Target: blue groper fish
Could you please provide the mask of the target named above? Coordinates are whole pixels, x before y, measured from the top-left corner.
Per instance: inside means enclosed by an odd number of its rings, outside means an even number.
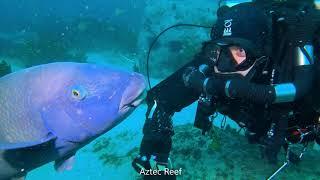
[[[92,64],[65,62],[59,62],[32,67],[4,76],[0,80],[0,179],[16,179],[24,178],[28,172],[51,161],[55,161],[55,169],[59,171],[67,169],[71,169],[75,154],[79,149],[106,132],[115,126],[128,116],[142,101],[144,97],[146,85],[143,76],[139,74],[109,67],[105,67]]]

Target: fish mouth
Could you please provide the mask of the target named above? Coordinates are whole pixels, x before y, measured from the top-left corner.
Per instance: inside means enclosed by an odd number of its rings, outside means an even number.
[[[143,76],[137,73],[133,73],[131,77],[130,81],[127,87],[124,91],[120,102],[119,109],[122,113],[124,113],[129,112],[126,110],[130,110],[135,108],[139,106],[143,101],[146,97],[146,82]]]
[[[123,105],[120,109],[129,108],[135,108],[139,106],[144,100],[145,99],[147,94],[145,90],[144,90],[142,91],[141,91],[137,97],[130,102]]]

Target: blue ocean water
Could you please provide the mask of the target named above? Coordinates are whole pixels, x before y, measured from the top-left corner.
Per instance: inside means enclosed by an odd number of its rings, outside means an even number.
[[[211,26],[216,18],[216,13],[218,6],[218,0],[169,0],[165,1],[149,0],[124,0],[120,1],[104,0],[58,0],[54,1],[44,0],[1,0],[0,5],[1,9],[0,14],[0,62],[3,60],[10,64],[14,72],[35,65],[59,61],[67,61],[84,62],[100,64],[110,64],[122,68],[145,73],[145,60],[150,43],[159,32],[169,26],[176,23],[191,23]],[[27,176],[27,180],[62,180],[77,179],[81,180],[126,179],[138,179],[142,178],[131,168],[131,160],[138,154],[138,150],[142,137],[142,131],[147,107],[143,104],[134,111],[127,119],[111,130],[77,152],[76,162],[71,170],[63,172],[55,172],[52,162],[30,172]],[[258,148],[245,143],[233,144],[231,140],[227,139],[222,147],[230,147],[221,151],[211,152],[207,144],[202,146],[196,143],[203,140],[200,132],[192,131],[193,138],[187,138],[178,133],[189,130],[194,120],[196,108],[196,103],[174,115],[174,126],[180,128],[176,136],[186,142],[174,141],[173,159],[178,167],[183,165],[183,173],[178,179],[264,179],[273,173],[277,166],[269,166],[259,155]],[[162,37],[154,48],[150,65],[151,71],[152,85],[156,84],[187,62],[201,48],[201,42],[209,38],[209,30],[203,29],[179,28],[169,32]],[[319,161],[319,157],[313,155],[319,152],[312,149],[310,155],[306,155],[304,164],[287,169],[279,178],[284,179],[317,179],[320,175],[319,167],[314,167]],[[220,127],[223,118],[220,114],[215,122],[216,127]],[[227,123],[233,128],[239,130],[238,126],[229,119]],[[226,132],[225,137],[229,137],[234,132]],[[243,140],[241,132],[237,141]],[[246,157],[252,153],[252,158]]]

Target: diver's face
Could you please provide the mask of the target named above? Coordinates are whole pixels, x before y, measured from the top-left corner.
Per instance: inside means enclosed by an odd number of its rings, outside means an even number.
[[[230,46],[229,49],[231,56],[232,54],[232,59],[234,60],[237,65],[241,64],[242,62],[246,60],[246,52],[242,47],[238,46]]]
[[[218,57],[216,65],[218,69],[222,72],[234,72],[240,70],[239,68],[238,70],[239,65],[241,65],[247,59],[247,55],[245,50],[241,47],[236,45],[229,45],[231,46],[226,46],[219,49],[219,57]]]
[[[220,52],[218,57],[214,68],[216,73],[231,74],[229,73],[234,74],[234,73],[243,75],[244,76],[249,72],[252,66],[247,65],[248,63],[248,55],[244,48],[240,46],[236,45],[231,45],[220,49],[219,53]]]

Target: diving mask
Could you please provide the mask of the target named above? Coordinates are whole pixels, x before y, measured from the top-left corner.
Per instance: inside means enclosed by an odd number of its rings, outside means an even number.
[[[248,70],[254,64],[254,60],[255,58],[249,56],[249,53],[245,49],[240,46],[234,45],[215,45],[211,51],[209,57],[212,61],[215,68],[218,72],[227,73],[229,73]]]

